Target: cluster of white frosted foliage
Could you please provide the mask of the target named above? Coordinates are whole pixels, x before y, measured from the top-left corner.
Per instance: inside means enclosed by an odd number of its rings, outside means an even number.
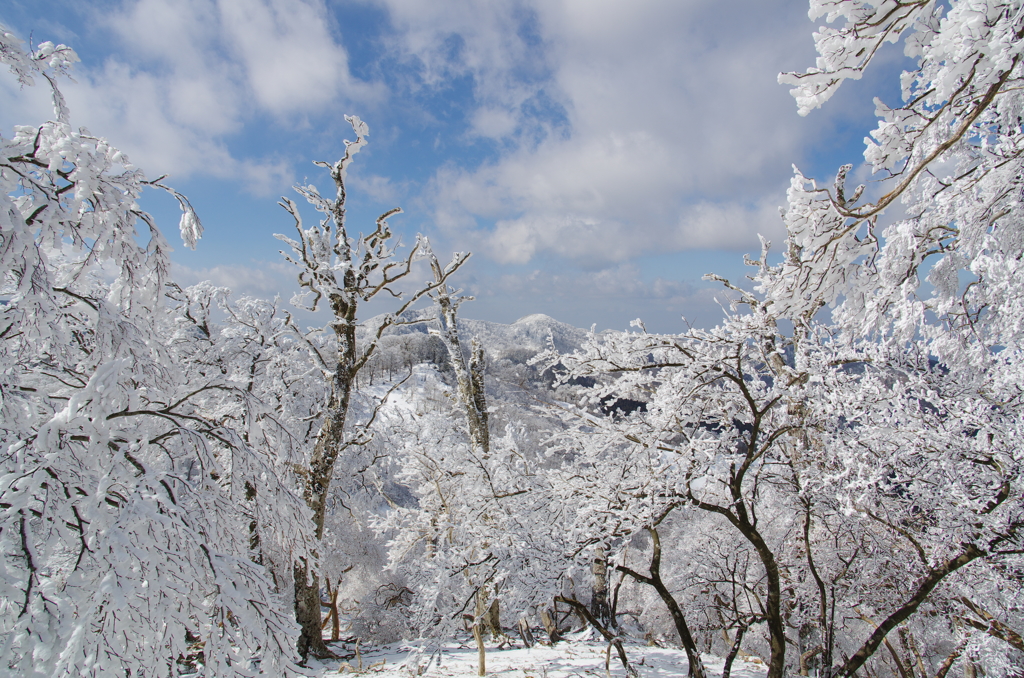
[[[283,542],[282,531],[291,530],[287,548],[303,550],[309,517],[303,502],[284,486],[265,451],[291,415],[250,387],[258,368],[252,347],[268,337],[266,309],[240,302],[234,330],[214,334],[197,309],[208,308],[216,292],[205,287],[175,292],[175,302],[167,303],[168,246],[148,215],[135,202],[149,180],[103,139],[73,128],[55,80],[78,59],[70,48],[45,43],[30,51],[0,25],[0,57],[24,87],[41,78],[49,82],[54,96],[55,119],[38,127],[16,127],[13,139],[0,138],[0,445],[0,660],[3,672],[42,676],[171,675],[186,661],[204,676],[293,675],[295,623],[252,544]],[[183,209],[182,237],[191,247],[202,231],[186,199],[174,192]]]
[[[784,75],[804,115],[827,101],[846,78],[858,79],[885,43],[901,43],[917,67],[902,75],[903,104],[876,102],[879,126],[866,141],[865,159],[876,181],[847,191],[848,164],[826,186],[795,173],[784,214],[788,237],[781,264],[770,264],[768,242],[756,267],[754,294],[733,288],[740,304],[721,327],[674,336],[635,333],[596,338],[583,352],[562,359],[572,376],[597,379],[586,405],[627,396],[647,404],[629,416],[581,418],[575,437],[576,467],[567,477],[566,501],[575,503],[577,541],[604,539],[614,562],[624,562],[629,543],[620,538],[663,520],[685,534],[684,510],[710,516],[733,534],[760,569],[762,580],[737,579],[729,560],[707,560],[701,545],[684,541],[676,546],[681,569],[706,589],[728,580],[740,594],[686,610],[691,619],[719,616],[723,624],[750,629],[745,642],[769,656],[769,676],[800,670],[801,655],[825,675],[850,675],[889,660],[897,636],[910,659],[943,675],[955,666],[979,663],[993,676],[1020,671],[1021,640],[1005,629],[1021,626],[1021,551],[1024,538],[1022,339],[1024,335],[1024,130],[1024,3],[977,0],[943,3],[927,0],[812,1],[810,15],[831,23],[814,34],[821,58],[807,73]]]
[[[414,506],[396,506],[377,526],[393,530],[389,567],[404,574],[407,585],[416,592],[409,608],[401,612],[423,636],[442,640],[458,632],[481,612],[475,606],[476,591],[486,591],[485,601],[499,599],[504,626],[511,626],[521,617],[528,617],[533,625],[537,618],[527,612],[533,607],[544,608],[574,570],[572,543],[566,547],[566,516],[560,512],[551,488],[551,478],[541,467],[542,461],[520,449],[516,438],[522,433],[510,424],[503,436],[493,436],[489,451],[484,455],[467,443],[457,410],[447,403],[438,411],[406,415],[401,425],[395,419],[398,413],[389,413],[391,430],[398,434],[392,451],[403,463],[397,479],[411,488],[417,500]]]
[[[1020,2],[953,2],[948,9],[938,2],[849,2],[812,2],[811,16],[846,20],[842,29],[823,28],[815,36],[821,57],[816,68],[804,74],[782,74],[779,81],[795,85],[793,92],[803,114],[824,103],[845,78],[857,78],[883,41],[896,42],[905,33],[905,53],[919,65],[901,76],[904,104],[893,108],[876,99],[879,124],[866,141],[865,158],[880,185],[868,192],[862,186],[847,195],[843,167],[833,186],[821,186],[797,173],[792,183],[785,219],[788,229],[786,261],[762,280],[763,290],[782,316],[802,318],[842,299],[834,319],[854,336],[876,336],[902,342],[923,338],[931,352],[953,367],[963,361],[980,366],[994,359],[997,347],[1017,351],[1024,326],[1019,258],[1024,244],[1021,208],[1023,134],[1021,130],[1024,11]],[[900,207],[905,217],[887,225],[884,213]]]
[[[901,467],[929,457],[934,483],[965,513],[936,531],[956,545],[1014,542],[1022,518],[1019,446],[1014,445],[1021,423],[1022,339],[1024,335],[1024,214],[1020,208],[1024,179],[1024,135],[1021,115],[1024,104],[1024,2],[920,2],[812,2],[811,15],[846,21],[840,29],[823,29],[815,35],[821,56],[816,68],[804,74],[784,74],[779,81],[793,84],[802,114],[824,103],[846,77],[857,77],[883,42],[896,42],[905,34],[905,52],[918,66],[902,74],[903,105],[892,108],[876,100],[879,126],[866,141],[865,159],[880,182],[869,201],[862,186],[847,197],[844,184],[849,165],[840,169],[833,187],[821,187],[797,173],[791,186],[787,211],[788,247],[780,266],[762,268],[760,288],[775,313],[806,327],[821,307],[831,304],[839,339],[827,348],[846,360],[858,358],[900,370],[896,384],[877,384],[872,376],[856,381],[854,391],[880,390],[875,402],[855,393],[832,405],[872,424],[858,429],[847,472],[878,478],[879,461]],[[887,222],[884,215],[900,207],[903,217]],[[925,442],[937,431],[945,431],[941,441]],[[870,435],[879,441],[874,447],[860,442]],[[915,440],[893,443],[909,431]],[[920,449],[928,453],[918,458],[908,452]]]

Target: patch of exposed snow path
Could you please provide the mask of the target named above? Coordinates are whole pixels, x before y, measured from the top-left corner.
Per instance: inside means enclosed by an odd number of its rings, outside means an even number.
[[[324,676],[357,674],[381,678],[457,678],[477,676],[477,649],[469,642],[452,641],[432,650],[407,644],[396,644],[362,649],[363,672],[359,674],[357,660],[327,663],[324,667]],[[607,644],[594,641],[564,641],[553,646],[537,645],[532,648],[519,647],[507,649],[488,648],[486,655],[486,675],[495,678],[573,678],[606,677],[606,658]],[[688,666],[684,652],[680,649],[655,647],[628,643],[624,645],[629,661],[643,678],[667,678],[687,675]],[[736,659],[730,675],[734,678],[764,678],[765,665]],[[704,662],[709,678],[720,676],[724,663],[721,658],[705,655]],[[626,674],[613,649],[611,654],[610,671],[612,678],[623,678]]]

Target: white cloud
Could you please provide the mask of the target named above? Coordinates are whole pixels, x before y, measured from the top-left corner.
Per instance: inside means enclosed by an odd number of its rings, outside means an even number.
[[[431,186],[436,222],[452,236],[469,240],[500,261],[522,263],[545,251],[578,260],[619,261],[643,252],[714,247],[757,249],[757,231],[779,234],[776,207],[783,202],[789,164],[799,159],[809,134],[814,135],[823,123],[798,118],[788,92],[776,84],[776,72],[813,63],[813,47],[803,9],[783,0],[755,3],[656,0],[640,3],[546,0],[477,3],[382,0],[403,36],[401,49],[421,62],[429,86],[430,74],[461,70],[474,76],[477,109],[470,116],[473,135],[518,140],[496,159],[476,168],[443,168]],[[562,107],[570,127],[564,128],[522,106],[529,95],[542,91]],[[480,233],[478,223],[496,222],[492,233]]]
[[[379,90],[350,76],[347,54],[330,33],[326,9],[321,3],[304,0],[218,0],[219,17],[224,37],[232,47],[246,75],[246,82],[258,104],[277,115],[308,111],[329,103],[342,91],[350,99],[379,98]]]
[[[490,234],[484,236],[481,244],[491,257],[502,263],[524,264],[530,261],[536,253],[547,251],[572,259],[601,262],[621,261],[652,252],[725,248],[739,250],[756,246],[758,233],[777,240],[784,237],[783,225],[776,206],[782,202],[784,196],[772,196],[758,206],[750,207],[735,203],[716,204],[705,202],[680,208],[678,222],[655,222],[638,231],[636,223],[599,218],[585,214],[532,214],[519,219],[498,221]]]
[[[400,200],[404,190],[394,183],[390,178],[372,174],[354,172],[347,180],[347,185],[355,189],[361,194],[365,194],[372,198],[378,203],[389,205],[397,204]]]
[[[750,250],[754,255],[759,254],[758,233],[777,244],[785,237],[784,225],[778,207],[784,204],[785,194],[768,193],[762,196],[758,204],[750,206],[738,202],[718,203],[703,202],[681,209],[679,219],[668,242],[673,249],[710,249],[721,248],[735,250]]]
[[[53,107],[48,90],[39,83],[30,87],[21,87],[14,77],[0,77],[0,122],[3,126],[2,133],[6,136],[11,133],[14,125],[30,124],[35,121],[53,118]]]
[[[515,115],[510,110],[494,107],[478,108],[472,117],[472,132],[480,136],[496,139],[504,138],[512,135],[517,127],[517,121]]]
[[[537,269],[524,277],[507,275],[502,278],[501,285],[508,292],[525,288],[574,299],[583,297],[616,298],[667,298],[692,293],[694,285],[680,281],[668,281],[658,278],[650,282],[643,280],[639,269],[635,264],[629,263],[593,271],[555,272]]]
[[[469,115],[473,124],[466,134],[495,138],[505,138],[536,123],[524,105],[550,84],[550,74],[543,46],[535,42],[541,37],[533,31],[534,12],[529,2],[518,0],[499,0],[484,2],[473,0],[442,0],[435,2],[416,0],[376,0],[387,10],[396,34],[388,41],[389,48],[399,59],[418,65],[418,87],[446,86],[457,77],[471,76],[479,108]]]
[[[294,291],[298,289],[294,266],[284,262],[254,262],[250,265],[220,265],[208,268],[195,269],[175,263],[172,271],[174,279],[183,286],[192,285],[207,280],[218,286],[229,288],[235,297],[246,295],[259,298],[272,299],[278,295],[287,303]]]
[[[791,162],[799,163],[811,140],[832,125],[825,116],[800,119],[785,88],[776,85],[776,72],[813,64],[813,46],[803,7],[787,0],[645,0],[633,3],[605,0],[367,0],[387,10],[394,32],[382,29],[386,54],[369,68],[413,63],[416,76],[399,67],[394,78],[443,95],[456,77],[473,81],[464,138],[443,140],[434,156],[425,151],[413,157],[398,183],[379,174],[353,172],[351,185],[385,205],[418,202],[409,193],[422,167],[444,163],[420,196],[447,242],[503,263],[519,264],[543,257],[570,259],[592,269],[647,253],[710,248],[756,251],[758,231],[779,241],[777,206],[783,202]],[[147,172],[239,179],[255,192],[277,194],[291,184],[292,166],[271,151],[245,151],[242,145],[258,135],[251,121],[272,119],[276,128],[303,128],[319,110],[343,110],[339,102],[379,103],[384,90],[353,77],[347,52],[337,41],[332,5],[324,0],[121,0],[91,15],[115,44],[114,55],[102,64],[81,64],[79,84],[66,86],[76,122],[108,136]],[[0,121],[13,117],[17,107],[39,108],[46,97],[23,104],[6,82],[0,82]],[[479,167],[447,152],[474,142],[494,153]],[[443,137],[432,125],[443,116],[413,96],[408,104],[422,107],[429,135]],[[374,143],[367,158],[382,162],[391,148]],[[390,140],[421,130],[384,131]],[[286,148],[267,138],[265,148]]]
[[[325,107],[343,102],[380,100],[383,89],[362,82],[350,75],[347,53],[331,34],[329,16],[322,0],[184,0],[172,3],[161,0],[128,0],[119,6],[83,10],[113,47],[104,63],[82,63],[75,69],[75,83],[61,84],[72,110],[73,121],[103,135],[149,173],[171,174],[177,181],[195,174],[235,179],[253,193],[275,193],[293,181],[291,164],[267,152],[267,145],[250,149],[233,146],[255,115],[267,114],[275,118],[278,126],[304,126],[310,117],[324,114]],[[5,106],[4,119],[21,112]],[[10,98],[5,81],[0,96]],[[21,122],[40,119],[38,114]]]
[[[723,315],[722,303],[728,304],[728,291],[717,285],[699,284],[673,279],[645,276],[640,264],[629,262],[591,271],[535,269],[525,274],[504,274],[492,279],[479,280],[472,291],[479,298],[498,301],[498,306],[509,305],[517,309],[519,300],[528,300],[528,306],[517,310],[521,312],[535,312],[539,309],[580,327],[588,327],[595,322],[599,323],[598,329],[628,329],[630,321],[641,317],[651,332],[677,332],[684,329],[683,316],[691,325],[709,327],[721,322]],[[471,315],[485,310],[471,305],[464,311]]]

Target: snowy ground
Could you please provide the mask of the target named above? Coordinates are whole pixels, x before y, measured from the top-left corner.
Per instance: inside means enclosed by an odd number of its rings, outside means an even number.
[[[577,639],[558,643],[553,647],[537,645],[530,649],[520,646],[501,650],[489,645],[486,655],[487,676],[506,678],[557,678],[606,676],[605,664],[607,644],[591,640]],[[439,650],[434,646],[421,647],[408,644],[398,644],[361,649],[362,674],[381,678],[444,677],[477,676],[477,651],[470,638],[443,644]],[[627,643],[625,649],[630,662],[644,678],[687,675],[687,662],[682,649],[654,647]],[[736,678],[764,678],[765,665],[736,659],[730,675]],[[358,660],[326,663],[324,676],[359,673]],[[723,659],[705,655],[704,660],[709,676],[721,675]],[[612,677],[624,677],[626,672],[612,649],[610,667]],[[335,651],[351,653],[352,647],[338,645]]]

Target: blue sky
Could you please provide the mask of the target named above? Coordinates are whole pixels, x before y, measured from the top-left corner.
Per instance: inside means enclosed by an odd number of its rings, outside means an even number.
[[[863,81],[849,83],[825,108],[801,119],[786,87],[776,84],[776,73],[814,65],[813,24],[800,0],[261,0],[6,0],[0,20],[24,40],[64,42],[80,54],[74,82],[64,84],[74,123],[106,137],[152,177],[169,174],[167,181],[192,199],[207,231],[195,252],[177,247],[174,273],[185,284],[208,278],[246,295],[291,297],[294,273],[281,257],[273,233],[287,233],[292,223],[276,202],[298,181],[328,186],[313,160],[335,160],[352,134],[343,115],[360,115],[372,131],[350,174],[349,227],[357,230],[394,205],[405,209],[392,223],[409,243],[418,231],[428,236],[439,254],[470,250],[474,255],[458,283],[478,300],[462,309],[468,317],[508,322],[537,311],[583,327],[623,329],[640,316],[651,331],[678,332],[686,321],[706,327],[719,321],[721,289],[700,279],[708,271],[742,280],[742,254],[758,254],[758,232],[782,247],[779,213],[794,163],[806,174],[826,181],[842,163],[862,161],[863,138],[874,125],[872,96],[897,104],[900,48],[891,48]],[[12,76],[0,75],[0,133],[50,117],[45,91],[19,90]],[[144,201],[173,242],[177,220],[173,199],[153,194]]]

